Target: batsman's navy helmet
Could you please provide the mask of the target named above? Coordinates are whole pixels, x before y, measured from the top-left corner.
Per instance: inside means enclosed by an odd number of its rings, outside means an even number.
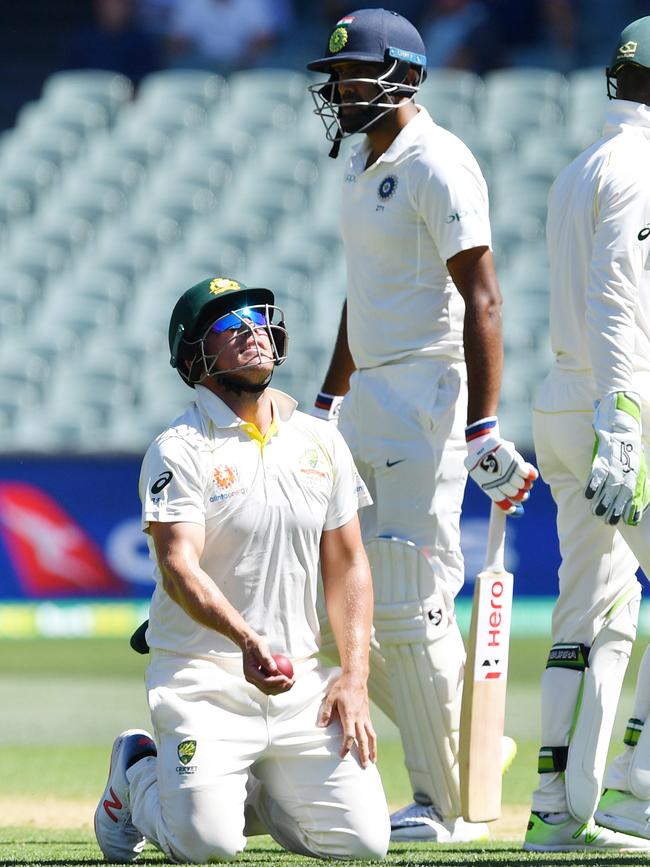
[[[308,70],[331,72],[332,64],[341,61],[353,61],[374,62],[387,64],[394,60],[401,61],[426,69],[426,53],[423,41],[416,28],[407,19],[395,12],[375,8],[357,10],[342,17],[337,23],[328,40],[327,55],[308,64]]]
[[[334,143],[329,156],[337,157],[341,140],[349,135],[366,132],[390,112],[394,111],[404,99],[413,100],[419,87],[426,76],[426,58],[424,44],[416,28],[405,18],[397,13],[383,9],[361,9],[344,16],[338,21],[329,38],[326,56],[309,63],[308,69],[328,73],[329,79],[309,86],[315,105],[315,114],[320,117],[325,127],[326,138]],[[341,102],[338,88],[346,81],[350,83],[374,84],[377,92],[373,97],[353,102],[361,110],[351,124],[346,125],[341,114]],[[336,74],[335,65],[348,61],[378,64],[378,71],[369,77],[342,77]],[[417,70],[417,79],[408,75],[411,69]]]
[[[203,341],[212,324],[221,317],[231,312],[249,308],[264,308],[267,327],[273,346],[275,364],[281,364],[285,359],[288,338],[281,310],[275,306],[274,294],[270,289],[259,287],[249,287],[229,277],[216,277],[205,279],[186,290],[176,303],[171,314],[168,336],[171,366],[176,368],[182,379],[192,388],[209,369],[205,365],[207,357],[203,348]],[[190,362],[189,369],[184,362]],[[204,364],[202,370],[199,361]]]
[[[650,69],[650,16],[646,16],[632,22],[624,28],[619,37],[606,72],[608,84],[608,94],[611,98],[616,94],[615,79],[621,69],[627,66],[635,66],[641,68]]]

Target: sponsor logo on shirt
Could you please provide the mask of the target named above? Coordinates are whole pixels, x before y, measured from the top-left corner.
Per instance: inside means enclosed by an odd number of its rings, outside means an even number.
[[[300,456],[298,461],[300,470],[303,476],[321,479],[328,478],[328,473],[319,468],[320,458],[318,450],[314,448],[304,450]]]
[[[222,492],[212,495],[209,499],[209,503],[221,502],[229,499],[237,495],[246,494],[249,488],[243,487],[233,489],[233,487],[239,479],[239,475],[236,467],[228,464],[221,464],[216,466],[213,472],[213,480],[215,484]]]
[[[645,241],[650,235],[650,225],[646,225],[638,234],[638,241]]]
[[[216,466],[213,472],[213,479],[219,488],[224,489],[228,489],[232,487],[239,478],[237,469],[231,465],[223,464]]]
[[[172,471],[166,471],[161,473],[154,483],[151,488],[151,494],[156,495],[160,493],[170,482],[173,476]]]

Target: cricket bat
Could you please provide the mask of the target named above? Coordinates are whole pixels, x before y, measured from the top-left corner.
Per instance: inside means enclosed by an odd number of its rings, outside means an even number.
[[[513,575],[505,571],[504,560],[506,513],[493,503],[491,507],[485,565],[476,578],[463,687],[460,730],[459,764],[462,816],[470,822],[491,821],[500,818],[502,783],[502,737],[504,731],[509,643],[513,587]]]

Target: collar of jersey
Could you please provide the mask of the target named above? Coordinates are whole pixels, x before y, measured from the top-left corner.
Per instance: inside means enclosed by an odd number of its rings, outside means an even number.
[[[238,416],[213,392],[204,386],[196,385],[195,390],[197,403],[203,412],[207,415],[217,428],[228,428],[243,427],[251,437],[264,443],[276,432],[282,424],[290,419],[297,406],[297,401],[283,392],[276,389],[269,388],[266,392],[270,394],[273,405],[274,415],[273,423],[263,438],[255,426],[244,421]],[[251,427],[256,432],[257,436],[251,434]]]
[[[427,110],[423,106],[417,105],[418,113],[402,129],[386,151],[378,157],[369,170],[383,162],[395,162],[404,151],[420,138],[425,124],[431,124],[432,120]],[[370,150],[370,143],[368,138],[364,136],[364,140],[358,145],[357,153],[365,161]]]
[[[645,136],[650,137],[650,106],[640,103],[627,100],[614,99],[610,103],[605,114],[605,122],[604,133],[609,134],[623,126],[629,126],[640,127]]]

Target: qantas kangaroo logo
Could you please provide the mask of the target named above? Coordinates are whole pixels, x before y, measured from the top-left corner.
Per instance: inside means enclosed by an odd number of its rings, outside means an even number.
[[[48,494],[36,486],[21,482],[0,483],[0,535],[25,592],[34,597],[45,597],[49,595],[93,595],[111,593],[124,593],[125,585],[111,570],[101,550],[76,521]]]

